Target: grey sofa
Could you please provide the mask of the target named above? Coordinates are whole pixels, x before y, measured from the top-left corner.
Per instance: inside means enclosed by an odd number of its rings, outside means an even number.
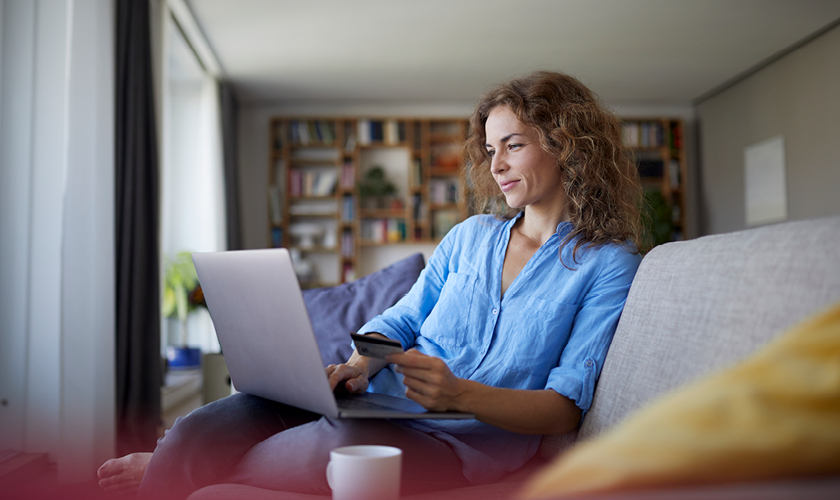
[[[539,454],[525,469],[496,484],[411,496],[411,500],[452,499],[513,499],[529,475],[576,441],[590,439],[622,422],[626,417],[656,397],[703,376],[735,364],[800,321],[840,301],[840,217],[791,222],[659,246],[645,256],[634,281],[597,387],[591,409],[577,434],[544,437]],[[769,482],[590,496],[585,498],[658,499],[674,498],[685,499],[757,499],[840,498],[840,476],[805,479],[781,479]],[[274,492],[246,486],[225,484],[203,488],[192,495],[189,500],[252,499],[322,499],[326,497]]]

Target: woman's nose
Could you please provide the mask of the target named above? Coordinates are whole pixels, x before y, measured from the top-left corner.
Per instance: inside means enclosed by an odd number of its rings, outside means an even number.
[[[502,157],[502,155],[498,153],[491,158],[490,169],[491,167],[491,173],[496,174],[503,172],[506,168],[506,164]]]

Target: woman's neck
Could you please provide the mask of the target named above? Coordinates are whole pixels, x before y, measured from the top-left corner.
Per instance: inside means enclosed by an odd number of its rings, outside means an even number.
[[[568,219],[565,209],[549,211],[543,211],[527,206],[521,219],[517,226],[519,233],[533,242],[538,246],[542,246],[551,236],[557,232],[557,226],[562,222]]]

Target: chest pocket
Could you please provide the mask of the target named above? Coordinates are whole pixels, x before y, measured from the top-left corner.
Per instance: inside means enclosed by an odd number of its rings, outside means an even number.
[[[532,298],[524,309],[528,311],[528,315],[533,320],[527,322],[531,328],[521,332],[518,341],[510,343],[511,348],[509,361],[512,368],[521,372],[543,375],[556,366],[563,351],[569,340],[576,313],[578,308],[577,304],[567,304],[539,298]]]
[[[438,300],[421,329],[421,335],[442,346],[463,346],[468,342],[469,336],[467,329],[473,301],[476,281],[474,277],[466,274],[450,272],[443,286]]]

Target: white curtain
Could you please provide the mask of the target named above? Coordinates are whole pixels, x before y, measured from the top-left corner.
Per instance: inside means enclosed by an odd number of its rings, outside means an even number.
[[[114,8],[112,0],[0,0],[0,212],[0,397],[5,403],[0,416],[0,448],[49,453],[63,482],[93,479],[97,467],[114,452],[114,128]]]

